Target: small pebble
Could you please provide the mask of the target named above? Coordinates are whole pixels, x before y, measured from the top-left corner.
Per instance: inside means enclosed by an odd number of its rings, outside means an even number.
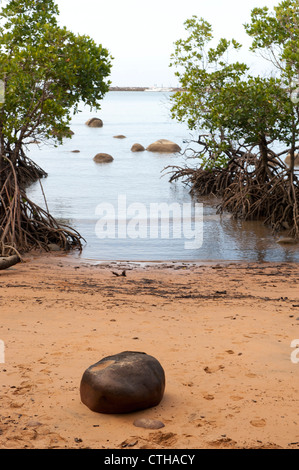
[[[142,418],[144,419],[138,419],[133,422],[134,426],[149,429],[159,429],[164,427],[165,426],[161,421],[152,419]]]
[[[43,424],[39,422],[34,420],[31,420],[27,422],[27,426],[30,427],[35,427],[40,426]]]

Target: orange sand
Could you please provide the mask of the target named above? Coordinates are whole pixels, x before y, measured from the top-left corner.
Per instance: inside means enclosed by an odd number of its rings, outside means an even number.
[[[46,256],[30,256],[26,262],[0,272],[0,338],[5,344],[5,363],[0,364],[0,448],[51,448],[170,449],[299,447],[299,418],[298,413],[299,365],[291,361],[291,341],[299,337],[298,265],[274,263],[229,263],[223,264],[185,263],[101,263],[93,263],[53,254]],[[124,415],[105,415],[92,412],[80,402],[79,385],[84,369],[102,358],[126,350],[142,351],[157,357],[166,372],[166,388],[163,400],[158,407]],[[138,418],[160,419],[166,426],[158,430],[138,428],[132,424]],[[126,268],[126,277],[113,275],[112,271],[120,273]]]

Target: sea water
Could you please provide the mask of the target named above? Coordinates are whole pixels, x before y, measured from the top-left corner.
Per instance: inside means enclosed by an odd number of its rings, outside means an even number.
[[[295,246],[280,246],[270,230],[258,222],[245,222],[233,220],[229,214],[217,215],[216,204],[210,200],[192,201],[188,189],[180,180],[170,184],[167,167],[194,165],[194,160],[187,161],[183,154],[160,154],[147,151],[134,153],[130,150],[134,143],[139,143],[145,147],[159,139],[168,139],[178,144],[184,151],[188,145],[186,141],[197,137],[191,135],[186,126],[171,119],[169,93],[153,92],[125,92],[117,91],[108,93],[102,102],[101,110],[95,112],[81,105],[81,112],[72,118],[71,128],[74,133],[71,139],[65,139],[62,146],[56,147],[39,144],[29,144],[28,155],[48,173],[48,177],[42,180],[43,193],[39,181],[28,188],[28,197],[46,208],[43,192],[46,196],[48,209],[53,216],[77,230],[86,241],[80,257],[95,260],[129,260],[134,261],[187,260],[299,261],[299,249]],[[177,221],[177,225],[170,219],[160,220],[160,233],[157,237],[145,236],[138,236],[138,223],[135,227],[135,236],[120,237],[116,229],[114,237],[99,237],[102,213],[98,208],[109,207],[114,210],[116,224],[132,224],[132,214],[123,211],[124,207],[142,207],[149,216],[151,205],[165,203],[169,208],[172,203],[191,208],[194,212],[195,202],[203,204],[203,219],[202,242],[187,249],[183,225],[191,221]],[[113,163],[97,164],[92,159],[98,153],[107,153],[113,156]],[[99,117],[103,122],[103,128],[90,128],[84,123],[92,117]],[[173,224],[168,236],[162,236],[161,224]],[[124,135],[125,139],[116,139],[115,135]],[[122,201],[122,212],[119,211],[119,201]]]

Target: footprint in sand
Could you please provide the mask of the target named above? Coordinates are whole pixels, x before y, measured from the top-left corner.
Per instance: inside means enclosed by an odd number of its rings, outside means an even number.
[[[208,366],[204,368],[204,371],[209,374],[211,374],[223,369],[224,369],[224,366],[222,365],[218,365],[220,366],[208,367]]]
[[[204,394],[203,397],[205,399],[209,401],[215,400],[214,399],[215,397],[213,395],[209,394]]]
[[[185,382],[187,383],[183,383],[182,385],[188,387],[193,387],[194,385],[194,383],[192,382]]]
[[[175,444],[177,440],[177,435],[174,433],[170,432],[166,433],[163,433],[160,431],[157,432],[149,434],[149,441],[155,444],[162,445],[167,447],[175,445]]]
[[[262,427],[266,426],[266,420],[264,419],[255,419],[250,421],[250,424],[255,427]]]
[[[230,399],[234,401],[239,401],[244,399],[244,397],[238,396],[230,396]]]
[[[20,385],[20,386],[15,389],[13,393],[13,395],[23,395],[30,391],[32,387],[32,383],[31,382],[23,381]]]
[[[20,402],[15,401],[11,402],[9,406],[12,408],[22,408],[24,404],[24,402]]]
[[[222,438],[212,441],[208,442],[209,445],[213,447],[219,448],[234,447],[237,445],[237,442],[231,439],[232,438],[224,437],[226,438]]]

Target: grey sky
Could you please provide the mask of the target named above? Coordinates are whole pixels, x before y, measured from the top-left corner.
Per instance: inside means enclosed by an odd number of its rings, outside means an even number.
[[[271,9],[280,3],[279,0],[153,0],[146,1],[134,0],[84,0],[56,0],[60,10],[60,22],[76,33],[87,34],[107,48],[114,57],[112,74],[111,78],[114,86],[151,86],[156,85],[175,86],[177,83],[173,70],[169,68],[170,56],[174,48],[173,43],[178,39],[184,36],[184,21],[194,15],[204,18],[212,24],[214,32],[216,38],[225,37],[229,39],[233,37],[243,44],[248,46],[250,42],[244,31],[243,24],[249,21],[251,10],[255,7],[267,6]],[[253,65],[259,62],[252,56],[248,56],[245,52],[241,60],[246,60]]]

